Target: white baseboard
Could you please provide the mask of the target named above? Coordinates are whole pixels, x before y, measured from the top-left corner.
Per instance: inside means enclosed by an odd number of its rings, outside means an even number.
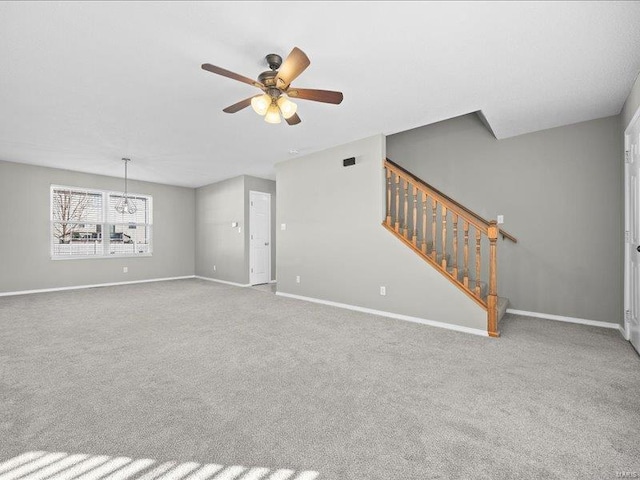
[[[551,320],[586,325],[605,328],[618,329],[622,328],[616,323],[611,323],[607,322],[584,319],[573,317],[561,316],[557,315],[511,309],[507,309],[506,312],[518,315],[534,317]]]
[[[24,295],[28,294],[52,292],[60,291],[73,290],[122,285],[166,281],[175,280],[190,279],[195,278],[193,274],[188,276],[170,277],[141,280],[96,284],[62,287],[40,289],[8,292],[0,292],[0,297],[7,296]]]
[[[322,304],[355,311],[416,323],[472,334],[480,336],[488,337],[488,332],[484,330],[467,327],[436,321],[415,317],[357,306],[325,300],[309,297],[286,293],[278,291],[276,295],[310,302]]]
[[[225,284],[240,287],[247,287],[252,286],[249,284],[242,284],[234,282],[227,281],[201,276],[195,275],[194,278],[209,281]]]

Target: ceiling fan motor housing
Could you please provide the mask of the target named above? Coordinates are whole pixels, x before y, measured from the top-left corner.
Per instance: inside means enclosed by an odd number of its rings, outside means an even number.
[[[258,77],[258,81],[267,87],[276,87],[276,77],[278,73],[277,71],[273,70],[271,71],[266,71],[261,73]]]

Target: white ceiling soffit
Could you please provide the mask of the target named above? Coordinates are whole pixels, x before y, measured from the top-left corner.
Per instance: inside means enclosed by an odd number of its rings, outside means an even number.
[[[291,148],[304,154],[379,133],[390,134],[481,109],[499,139],[547,128],[618,114],[640,68],[640,2],[393,2],[4,2],[0,3],[0,159],[116,176],[122,173],[121,157],[131,157],[130,178],[195,187],[244,173],[273,179],[275,162],[289,158]],[[311,58],[311,66],[294,82],[294,86],[344,91],[345,101],[338,106],[298,100],[301,125],[268,125],[249,108],[235,114],[224,114],[221,109],[259,92],[256,88],[201,70],[201,63],[211,63],[253,78],[267,68],[263,56],[273,52],[285,56],[296,45]]]

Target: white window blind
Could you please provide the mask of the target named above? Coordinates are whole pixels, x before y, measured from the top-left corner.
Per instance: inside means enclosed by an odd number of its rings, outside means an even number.
[[[110,257],[150,255],[152,251],[151,239],[152,235],[152,197],[146,195],[130,194],[138,210],[133,214],[120,214],[114,209],[122,195],[121,193],[53,185],[51,189],[51,254],[53,259],[70,258],[81,258]]]
[[[126,213],[118,213],[115,208],[122,197],[122,194],[110,193],[108,196],[108,203],[107,214],[110,230],[109,255],[127,255],[146,254],[151,253],[151,197],[132,194],[128,194],[132,198],[137,208],[136,212],[132,214]]]

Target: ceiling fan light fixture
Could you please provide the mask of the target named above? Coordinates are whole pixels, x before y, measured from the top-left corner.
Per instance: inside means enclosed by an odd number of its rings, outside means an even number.
[[[253,110],[260,115],[265,117],[265,122],[276,124],[282,122],[283,117],[290,126],[301,124],[301,120],[297,113],[297,105],[290,100],[290,98],[319,102],[338,105],[343,101],[343,92],[326,90],[291,88],[292,82],[304,72],[311,63],[306,54],[297,47],[294,47],[285,59],[276,54],[270,54],[266,56],[267,63],[270,69],[259,74],[256,80],[208,63],[201,64],[202,69],[215,74],[259,88],[263,93],[251,96],[224,108],[223,112],[232,114],[240,111],[251,105]]]
[[[270,95],[265,94],[251,98],[251,105],[254,111],[259,115],[264,116],[267,112],[272,103],[272,99]]]
[[[277,124],[281,123],[280,111],[277,105],[276,104],[272,104],[268,109],[266,113],[264,118],[265,122],[273,124]]]
[[[281,95],[277,100],[277,104],[284,118],[287,119],[291,118],[297,111],[297,105],[293,102],[288,99],[285,95]]]

